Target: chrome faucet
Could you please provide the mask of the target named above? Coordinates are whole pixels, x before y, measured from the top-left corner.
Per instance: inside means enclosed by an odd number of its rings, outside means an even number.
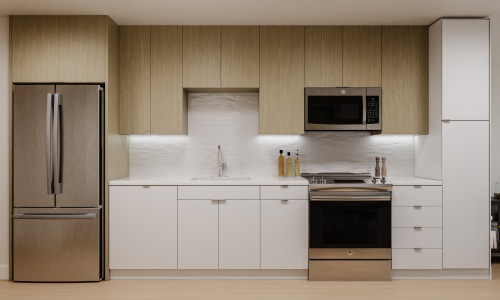
[[[223,176],[223,167],[226,166],[226,162],[222,158],[221,148],[219,144],[218,147],[218,164],[217,162],[218,170],[218,176],[221,177]]]

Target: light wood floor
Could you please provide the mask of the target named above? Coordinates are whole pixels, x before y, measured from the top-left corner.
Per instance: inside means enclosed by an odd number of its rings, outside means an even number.
[[[493,268],[493,280],[396,280],[389,282],[311,282],[304,280],[118,280],[96,283],[64,283],[54,284],[16,283],[5,281],[0,281],[0,300],[35,299],[39,300],[96,299],[114,299],[119,300],[138,299],[145,300],[160,299],[164,300],[175,299],[185,300],[189,299],[224,300],[283,300],[340,299],[344,300],[359,299],[377,300],[382,299],[412,300],[433,299],[443,300],[476,299],[500,299],[500,264],[495,264]]]

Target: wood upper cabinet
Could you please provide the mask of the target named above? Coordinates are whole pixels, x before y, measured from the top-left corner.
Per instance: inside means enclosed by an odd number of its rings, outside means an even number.
[[[377,26],[345,26],[343,30],[343,86],[348,87],[381,87],[381,27]]]
[[[12,82],[105,82],[107,78],[108,46],[108,20],[111,20],[106,16],[11,16],[11,44]]]
[[[220,27],[216,26],[185,26],[183,29],[183,88],[219,88],[221,83],[220,78],[221,72]]]
[[[382,29],[382,99],[383,103],[382,118],[382,133],[413,134],[428,134],[428,31],[427,26],[389,26]]]
[[[58,16],[11,16],[10,18],[11,80],[13,82],[55,82],[59,81],[58,74]]]
[[[162,134],[187,134],[187,96],[182,87],[182,27],[178,26],[152,26],[151,31],[151,133]]]
[[[150,133],[150,98],[151,94],[150,90],[151,82],[150,74],[151,66],[151,45],[150,26],[121,26],[119,29],[119,78],[120,120],[120,134],[137,134]]]
[[[58,60],[59,64],[59,81],[70,82],[106,82],[107,44],[107,21],[105,16],[59,16],[59,55]]]
[[[225,88],[259,88],[259,27],[255,26],[226,26],[221,28],[221,44],[220,48],[221,54],[221,83],[220,87]]]
[[[186,95],[182,88],[182,26],[121,26],[120,31],[120,113],[120,134],[187,134],[187,102]]]
[[[342,62],[343,58],[342,27],[332,26],[309,26],[305,28],[305,87],[337,87],[342,86]]]
[[[304,27],[296,26],[265,26],[260,28],[260,63],[259,130],[260,134],[304,134]]]

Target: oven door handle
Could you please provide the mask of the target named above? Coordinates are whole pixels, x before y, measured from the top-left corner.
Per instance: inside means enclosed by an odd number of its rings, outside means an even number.
[[[357,202],[376,201],[391,201],[391,197],[389,196],[314,196],[310,195],[310,201],[328,201],[332,202],[339,201],[348,201],[352,202],[357,201]]]

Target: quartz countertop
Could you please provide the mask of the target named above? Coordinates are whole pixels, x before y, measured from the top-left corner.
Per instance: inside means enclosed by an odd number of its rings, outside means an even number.
[[[214,177],[207,176],[201,178],[206,178],[210,180],[194,180],[191,178],[165,177],[136,177],[138,178],[130,177],[122,178],[110,181],[108,185],[115,186],[126,186],[149,185],[218,185],[222,186],[235,185],[289,185],[306,186],[310,183],[305,178],[299,177],[253,177],[249,180],[232,180],[227,177],[223,180],[219,180]],[[236,178],[245,176],[233,176]]]
[[[438,180],[431,179],[418,177],[387,177],[387,180],[392,182],[394,186],[416,185],[438,185],[438,186],[442,185],[442,181]]]

